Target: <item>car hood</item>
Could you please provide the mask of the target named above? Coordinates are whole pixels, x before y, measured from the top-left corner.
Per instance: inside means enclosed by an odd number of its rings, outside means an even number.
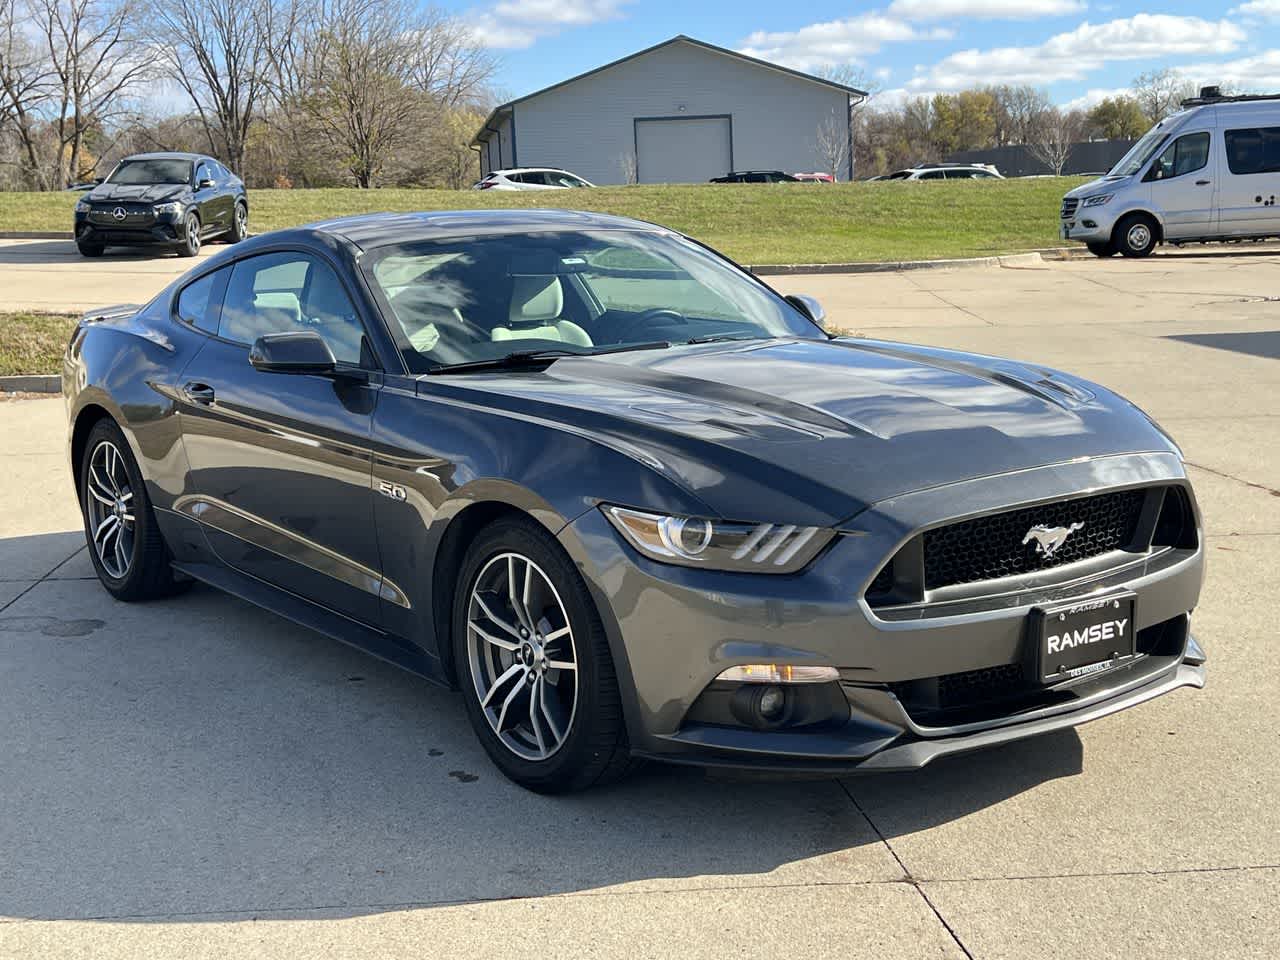
[[[509,371],[421,379],[420,392],[464,393],[467,401],[547,421],[615,446],[680,484],[721,516],[737,519],[831,524],[852,516],[871,504],[920,489],[1081,458],[1177,449],[1138,408],[1105,389],[1048,369],[995,358],[883,341],[787,339],[562,359],[537,372]]]
[[[100,203],[117,201],[158,202],[183,198],[191,188],[182,184],[158,184],[142,185],[105,183],[97,186],[86,196],[91,202]]]
[[[1067,192],[1063,198],[1081,198],[1107,192],[1114,192],[1122,187],[1127,186],[1132,178],[1127,176],[1114,178],[1102,177],[1090,181]]]

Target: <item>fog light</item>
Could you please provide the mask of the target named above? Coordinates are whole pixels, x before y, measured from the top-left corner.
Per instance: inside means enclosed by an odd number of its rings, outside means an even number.
[[[717,680],[747,683],[776,684],[799,683],[820,683],[838,680],[839,676],[837,669],[829,666],[792,665],[788,664],[748,664],[729,668],[718,675]]]
[[[786,704],[786,693],[781,687],[771,686],[761,690],[756,700],[756,708],[759,714],[765,721],[772,722],[778,720],[783,714]]]

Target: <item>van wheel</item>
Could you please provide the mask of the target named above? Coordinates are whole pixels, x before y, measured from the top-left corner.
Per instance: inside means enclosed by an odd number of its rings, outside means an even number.
[[[1123,218],[1117,225],[1113,233],[1113,243],[1125,257],[1140,258],[1148,256],[1155,248],[1158,237],[1158,227],[1153,218],[1144,214],[1132,214]]]
[[[1114,256],[1118,251],[1112,242],[1108,241],[1106,242],[1090,242],[1085,245],[1090,253],[1099,258],[1108,258]]]

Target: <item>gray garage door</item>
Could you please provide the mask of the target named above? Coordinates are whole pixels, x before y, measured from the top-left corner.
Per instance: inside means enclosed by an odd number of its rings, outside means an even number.
[[[702,182],[728,173],[731,168],[731,123],[728,117],[636,120],[637,174],[640,183],[665,183]]]

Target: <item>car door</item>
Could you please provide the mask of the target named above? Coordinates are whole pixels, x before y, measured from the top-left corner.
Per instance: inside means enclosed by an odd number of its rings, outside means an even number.
[[[222,210],[221,193],[212,169],[207,161],[202,160],[196,163],[193,186],[194,197],[204,234],[225,228],[226,224]]]
[[[201,521],[213,552],[227,565],[371,626],[379,623],[380,559],[372,520],[370,430],[381,383],[354,302],[331,264],[316,254],[283,249],[250,257],[231,265],[215,319],[217,335],[211,336],[180,377],[181,423],[193,494],[182,498],[177,509]],[[339,364],[338,375],[259,372],[248,363],[249,346],[264,333],[313,330],[327,342]]]
[[[1240,236],[1280,234],[1280,126],[1254,126],[1236,122],[1222,131],[1222,162],[1219,193],[1220,230],[1223,234]]]
[[[1205,236],[1214,230],[1216,220],[1214,175],[1216,164],[1212,148],[1213,131],[1207,130],[1194,130],[1182,133],[1169,143],[1152,162],[1143,180],[1150,184],[1152,205],[1163,216],[1165,237],[1169,238]]]

